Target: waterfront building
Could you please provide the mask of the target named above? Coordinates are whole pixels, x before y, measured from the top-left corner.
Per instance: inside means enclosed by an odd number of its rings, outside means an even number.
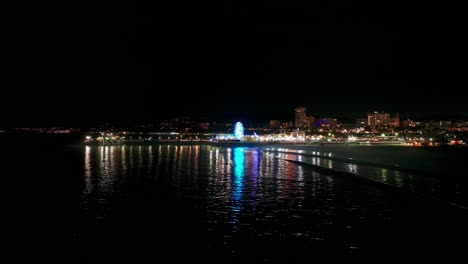
[[[295,110],[295,126],[296,128],[300,128],[305,127],[307,120],[307,118],[306,107],[296,107]]]
[[[378,129],[390,127],[399,127],[400,125],[400,121],[399,116],[397,113],[396,116],[392,118],[389,113],[381,113],[375,112],[372,114],[368,114],[368,124],[371,128],[372,129]]]

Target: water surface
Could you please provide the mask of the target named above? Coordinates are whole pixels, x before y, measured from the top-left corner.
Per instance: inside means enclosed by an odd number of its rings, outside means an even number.
[[[246,260],[284,260],[360,258],[463,258],[467,256],[464,244],[457,241],[467,236],[467,213],[420,197],[382,189],[341,177],[317,173],[313,168],[288,162],[281,155],[339,169],[349,170],[377,180],[383,179],[400,187],[427,190],[427,180],[370,167],[320,160],[298,154],[279,154],[262,148],[224,147],[201,145],[103,146],[87,146],[73,143],[69,138],[42,137],[33,142],[24,138],[5,138],[2,159],[6,178],[4,197],[5,209],[4,226],[8,228],[3,239],[8,242],[1,256],[11,258],[119,258]]]

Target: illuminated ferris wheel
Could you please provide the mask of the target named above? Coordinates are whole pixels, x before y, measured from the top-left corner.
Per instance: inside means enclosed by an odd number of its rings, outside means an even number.
[[[241,139],[244,137],[244,128],[242,123],[241,122],[237,122],[235,125],[234,130],[234,136],[235,138],[240,140]]]

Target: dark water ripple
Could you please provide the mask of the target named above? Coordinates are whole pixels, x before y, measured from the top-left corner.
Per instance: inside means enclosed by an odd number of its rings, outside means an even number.
[[[367,165],[361,165],[354,163],[350,157],[349,162],[344,162],[340,159],[334,160],[335,155],[333,152],[315,151],[307,151],[283,148],[269,148],[264,150],[275,154],[278,158],[295,160],[312,164],[339,171],[343,171],[355,174],[378,182],[382,182],[396,187],[429,197],[433,197],[468,208],[468,182],[465,180],[457,180],[447,175],[438,177],[434,177],[430,175],[423,175],[397,170],[379,167],[379,163],[373,166]],[[308,156],[303,154],[311,154],[314,156]]]
[[[112,245],[104,252],[92,252],[92,254],[149,254],[153,256],[175,258],[186,256],[216,256],[223,258],[296,259],[322,257],[384,256],[389,254],[397,256],[435,254],[427,250],[428,246],[437,248],[441,254],[457,252],[457,246],[441,245],[441,236],[445,236],[441,230],[434,229],[433,240],[428,240],[422,235],[429,231],[426,224],[420,225],[421,218],[433,216],[446,208],[435,209],[421,201],[407,201],[402,198],[379,189],[326,175],[319,174],[308,168],[285,161],[281,158],[296,159],[331,168],[360,174],[416,191],[437,191],[437,183],[429,179],[416,179],[411,175],[398,172],[294,154],[268,153],[259,148],[224,148],[200,145],[158,145],[154,146],[86,146],[84,150],[84,181],[81,197],[81,229],[80,241],[84,243],[105,243]],[[148,251],[148,244],[136,242],[125,252],[116,250],[131,240],[139,240],[143,238],[166,243],[155,251]],[[416,242],[421,246],[408,247]]]
[[[285,260],[289,262],[296,260],[337,259],[396,260],[468,258],[464,241],[468,235],[468,213],[421,197],[402,194],[343,177],[319,173],[313,168],[285,161],[280,155],[358,174],[363,177],[384,182],[414,191],[434,195],[452,201],[463,201],[466,188],[462,181],[454,193],[451,181],[439,181],[405,172],[360,165],[293,153],[271,153],[262,148],[226,148],[202,145],[104,146],[82,146],[72,135],[22,134],[1,134],[0,138],[2,169],[2,227],[0,259],[32,259],[61,260],[90,259],[217,260]],[[326,154],[339,157],[353,157],[381,162],[387,160],[407,166],[422,167],[463,176],[465,169],[462,165],[466,152],[461,149],[406,149],[378,147],[372,148],[336,148],[321,146],[319,150],[329,149]],[[287,150],[318,151],[305,146],[288,146]]]

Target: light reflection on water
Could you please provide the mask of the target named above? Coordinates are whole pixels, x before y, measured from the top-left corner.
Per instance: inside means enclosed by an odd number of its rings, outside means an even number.
[[[136,220],[146,231],[156,227],[152,225],[166,214],[161,212],[162,208],[176,207],[175,212],[191,212],[184,225],[190,225],[215,245],[234,253],[241,247],[238,240],[247,241],[269,238],[276,243],[299,241],[301,246],[323,241],[333,241],[347,252],[353,247],[353,252],[362,248],[362,233],[367,231],[369,218],[386,223],[392,220],[391,206],[379,190],[320,174],[307,167],[284,161],[288,159],[302,161],[332,169],[338,169],[356,173],[365,173],[384,181],[392,181],[409,185],[407,174],[384,169],[371,169],[351,163],[344,163],[318,157],[310,157],[292,153],[271,153],[258,148],[239,147],[225,148],[202,145],[156,145],[152,146],[86,146],[84,150],[84,183],[81,195],[83,216],[91,225],[105,221],[116,221],[116,215],[132,215],[132,218],[139,219],[139,215],[127,208],[143,208],[149,211],[154,210],[157,216],[150,216],[144,213],[148,225]],[[165,222],[168,228],[178,229],[181,222]],[[317,245],[310,244],[309,250]]]
[[[84,170],[86,178],[91,176],[91,168],[92,170],[91,163],[91,148],[90,146],[86,146],[85,149],[85,166]]]
[[[231,214],[233,224],[237,224],[239,221],[238,216],[242,209],[242,198],[244,191],[243,189],[245,172],[245,168],[244,164],[245,160],[245,154],[243,148],[234,148],[233,153],[233,164],[234,168],[233,172],[234,172],[232,183],[232,190],[231,195],[232,203],[231,207],[232,215]]]
[[[322,152],[314,151],[306,152],[302,150],[281,148],[277,149],[270,149],[277,152],[279,157],[304,162],[338,171],[343,171],[355,174],[369,179],[388,184],[423,195],[428,197],[441,198],[448,202],[455,203],[464,206],[468,206],[468,191],[460,192],[458,186],[466,186],[466,182],[455,182],[449,178],[445,178],[439,179],[434,177],[414,174],[397,170],[379,167],[379,163],[374,166],[366,165],[359,165],[353,162],[353,157],[348,157],[349,162],[343,162],[342,159],[337,160],[333,160],[332,152]]]
[[[82,194],[83,200],[97,202],[108,209],[112,207],[112,196],[122,190],[118,189],[143,173],[143,177],[156,178],[155,183],[170,184],[182,197],[190,190],[198,190],[196,194],[206,201],[206,213],[209,218],[216,218],[229,212],[231,219],[227,222],[238,225],[243,217],[259,210],[265,212],[276,206],[284,207],[284,213],[287,206],[303,206],[309,179],[304,168],[264,153],[259,148],[221,148],[206,146],[186,146],[160,145],[156,146],[86,146],[84,155],[86,183]],[[268,216],[260,214],[256,216],[265,220],[272,216],[269,212]],[[327,184],[332,180],[328,177],[323,176],[323,183]],[[83,203],[83,207],[95,206],[89,203]],[[283,158],[294,158],[288,154]],[[140,181],[148,183],[147,179]],[[199,191],[199,186],[205,186]],[[314,186],[314,193],[318,189]],[[105,215],[98,213],[99,217]]]

